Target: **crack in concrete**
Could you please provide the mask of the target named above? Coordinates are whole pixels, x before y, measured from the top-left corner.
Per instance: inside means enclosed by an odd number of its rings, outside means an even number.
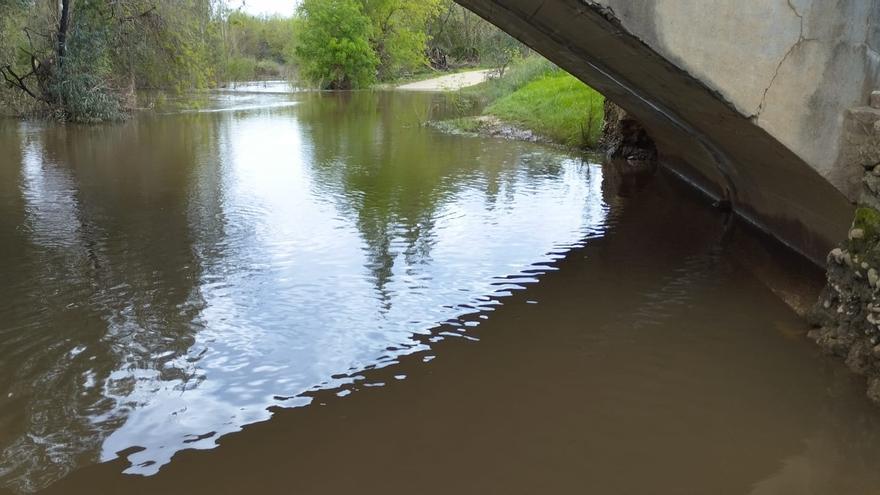
[[[809,39],[804,37],[804,33],[805,29],[804,24],[805,19],[803,15],[799,13],[792,0],[787,0],[787,5],[799,20],[800,24],[800,28],[797,41],[787,50],[780,61],[777,65],[768,85],[763,92],[761,100],[755,112],[749,118],[754,121],[758,119],[766,106],[766,101],[769,91],[773,86],[783,65],[792,53],[803,43],[809,41],[817,41],[813,38]]]
[[[786,0],[789,7],[800,20],[800,34],[802,38],[804,31],[804,16],[798,12],[796,7],[794,5],[792,0]]]
[[[778,64],[768,85],[763,92],[760,104],[754,113],[750,117],[751,119],[755,119],[759,118],[765,107],[766,103],[766,99],[770,89],[771,89],[775,82],[783,65],[788,58],[804,41],[813,41],[801,38],[790,47]]]

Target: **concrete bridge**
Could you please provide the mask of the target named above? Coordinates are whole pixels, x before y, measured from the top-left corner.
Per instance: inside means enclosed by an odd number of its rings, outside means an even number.
[[[819,263],[830,248],[846,236],[865,170],[880,161],[880,111],[867,108],[871,91],[880,87],[880,0],[455,0],[505,30],[607,96],[641,121],[657,144],[662,161],[712,195],[729,199],[737,212]]]

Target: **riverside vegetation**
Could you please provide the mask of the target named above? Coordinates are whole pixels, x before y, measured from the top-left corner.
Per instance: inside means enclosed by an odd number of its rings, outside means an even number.
[[[256,17],[230,8],[221,0],[77,0],[0,0],[0,106],[4,113],[21,116],[44,116],[60,121],[87,123],[122,119],[139,106],[138,90],[157,90],[164,94],[189,94],[242,81],[285,79],[323,89],[363,89],[376,85],[476,67],[496,69],[499,77],[454,96],[471,108],[486,108],[487,118],[459,118],[445,126],[551,142],[579,148],[595,147],[602,124],[602,96],[482,19],[450,0],[303,0],[290,17]]]
[[[597,147],[603,124],[604,97],[585,84],[540,56],[532,55],[514,61],[510,68],[500,77],[491,79],[480,85],[462,90],[459,94],[461,113],[473,113],[473,108],[484,108],[482,115],[461,117],[433,124],[445,130],[495,135],[511,138],[554,143],[569,147],[585,149]]]
[[[120,119],[137,106],[136,91],[143,89],[159,89],[175,93],[211,88],[227,81],[252,79],[263,76],[280,76],[287,72],[293,52],[294,20],[277,17],[258,18],[227,9],[224,3],[211,0],[120,0],[109,2],[102,0],[0,0],[0,82],[0,107],[10,114],[50,116],[60,121],[93,122]]]
[[[491,66],[503,69],[517,56],[528,51],[521,44],[450,0],[303,0],[289,17],[255,17],[230,8],[221,0],[0,0],[0,106],[6,114],[48,116],[60,121],[91,122],[121,119],[137,106],[137,90],[154,89],[176,93],[199,91],[238,81],[272,78],[287,78],[322,89],[358,89],[419,74],[468,66]]]

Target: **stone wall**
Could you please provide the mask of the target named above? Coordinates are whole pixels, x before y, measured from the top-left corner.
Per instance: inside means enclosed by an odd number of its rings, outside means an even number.
[[[827,285],[810,317],[816,328],[809,334],[826,352],[844,359],[848,367],[868,379],[868,397],[880,404],[880,91],[871,95],[871,106],[854,108],[847,112],[844,122],[845,133],[843,150],[847,160],[862,171],[859,205],[847,239],[828,255]]]

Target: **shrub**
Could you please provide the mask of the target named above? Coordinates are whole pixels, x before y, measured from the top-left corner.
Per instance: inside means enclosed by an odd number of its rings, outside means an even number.
[[[256,63],[255,70],[255,74],[257,78],[266,78],[270,77],[275,78],[283,77],[285,71],[284,66],[273,60],[261,60]]]
[[[231,57],[227,63],[225,73],[228,80],[233,82],[248,81],[255,79],[257,62],[254,58],[239,56]]]

